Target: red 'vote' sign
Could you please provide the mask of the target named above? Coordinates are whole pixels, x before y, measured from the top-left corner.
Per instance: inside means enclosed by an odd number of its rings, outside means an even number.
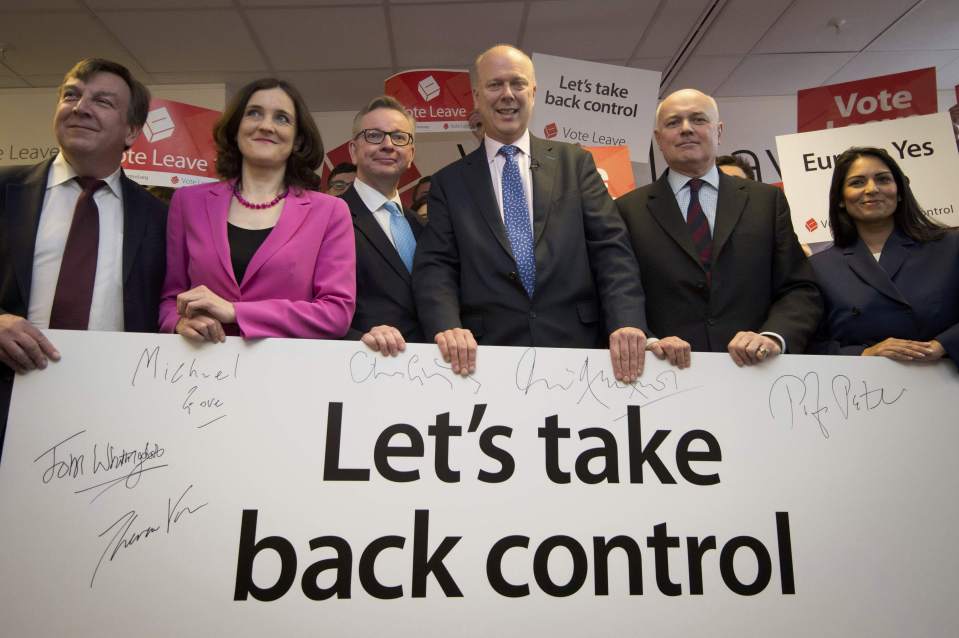
[[[935,67],[900,73],[875,77],[856,81],[805,89],[798,92],[798,113],[797,132],[804,132],[909,116],[937,113],[937,92]]]

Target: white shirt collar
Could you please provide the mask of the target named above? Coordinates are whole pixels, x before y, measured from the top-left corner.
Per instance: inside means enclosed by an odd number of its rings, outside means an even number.
[[[668,182],[674,194],[678,193],[688,182],[694,176],[689,176],[669,168],[667,175]],[[711,186],[718,191],[719,189],[719,170],[714,164],[711,169],[704,175],[699,178]]]
[[[52,163],[48,176],[46,187],[47,190],[73,180],[78,175],[62,153],[58,153]],[[122,169],[119,167],[110,175],[103,179],[110,191],[118,198],[122,197],[120,178]]]
[[[388,198],[371,186],[366,184],[357,176],[353,181],[353,186],[361,200],[371,212],[375,212],[381,208],[388,201],[393,201],[398,205],[401,211],[404,209],[398,193],[392,198]]]
[[[506,145],[493,139],[488,136],[484,136],[484,144],[488,160],[491,164],[497,156],[499,149]],[[516,147],[524,154],[528,157],[530,156],[530,135],[527,128],[519,139],[511,144]]]

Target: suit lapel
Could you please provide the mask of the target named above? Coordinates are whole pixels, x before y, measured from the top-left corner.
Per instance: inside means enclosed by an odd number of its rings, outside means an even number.
[[[234,271],[232,266],[231,253],[228,240],[227,227],[230,202],[231,202],[233,182],[222,182],[209,190],[206,196],[206,213],[213,245],[222,267],[227,275],[227,280],[236,283]],[[246,273],[250,272],[251,268],[249,266]],[[237,293],[240,286],[237,284]]]
[[[284,205],[276,225],[254,254],[244,275],[244,279],[241,286],[252,279],[263,265],[267,261],[283,246],[289,242],[306,219],[311,207],[311,202],[306,190],[297,196],[293,188],[284,201]],[[323,238],[317,237],[315,241],[319,242]]]
[[[121,177],[120,181],[122,194],[123,210],[122,280],[125,285],[135,262],[135,258],[147,228],[147,220],[145,214],[140,210],[139,199],[143,194],[136,188],[136,183],[129,179],[121,169]]]
[[[693,246],[691,237],[684,218],[684,214],[680,210],[667,178],[668,173],[664,173],[652,186],[647,201],[647,206],[652,216],[666,232],[701,269],[702,265]]]
[[[739,221],[748,202],[748,196],[745,184],[740,184],[720,172],[719,190],[713,236],[713,263],[717,261],[733,230]]]
[[[400,258],[397,251],[386,235],[374,216],[356,192],[351,186],[342,196],[349,206],[353,220],[355,229],[362,234],[382,257],[399,276],[409,283],[411,279],[410,274]],[[413,223],[419,226],[418,222],[410,222],[415,236],[418,230],[412,227]]]
[[[847,264],[854,273],[867,284],[882,294],[902,304],[909,305],[892,282],[891,275],[877,262],[861,239],[857,239],[857,243],[842,250]]]
[[[909,256],[915,245],[915,241],[895,230],[894,230],[885,243],[878,263],[887,274],[890,280],[894,280],[897,274],[904,262]]]
[[[553,149],[553,145],[544,140],[530,136],[531,163],[533,202],[534,245],[538,243],[544,231],[553,202],[552,196],[557,174],[557,156]]]
[[[464,170],[466,183],[471,195],[471,199],[475,204],[478,211],[503,249],[513,258],[511,249],[495,195],[491,179],[488,159],[485,150],[485,144],[481,143],[478,149],[466,156]]]
[[[7,227],[7,236],[11,238],[10,248],[16,278],[24,304],[29,304],[36,236],[46,188],[46,182],[52,159],[36,166],[22,183],[11,183],[7,185],[6,206],[4,221]]]

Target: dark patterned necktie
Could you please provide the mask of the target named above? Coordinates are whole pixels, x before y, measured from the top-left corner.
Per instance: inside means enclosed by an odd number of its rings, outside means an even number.
[[[687,223],[695,250],[704,269],[709,273],[712,259],[712,239],[708,221],[703,211],[698,194],[703,182],[699,179],[691,179],[688,183],[690,194],[690,200],[686,216]]]
[[[83,191],[78,198],[64,251],[50,317],[49,327],[53,329],[87,330],[88,326],[96,271],[99,236],[99,213],[93,194],[106,183],[102,180],[85,177],[76,177]]]

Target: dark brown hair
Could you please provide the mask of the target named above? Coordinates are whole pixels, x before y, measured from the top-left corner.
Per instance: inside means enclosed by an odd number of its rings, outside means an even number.
[[[217,148],[216,171],[224,179],[236,179],[241,176],[242,158],[237,141],[237,134],[249,100],[256,91],[278,88],[284,91],[294,103],[296,135],[292,151],[287,161],[284,179],[286,186],[298,189],[319,190],[320,178],[315,172],[323,159],[324,149],[320,133],[301,95],[291,83],[275,78],[261,78],[242,87],[232,98],[214,128],[213,135]]]
[[[741,169],[748,179],[755,180],[755,175],[752,167],[741,157],[737,155],[723,155],[716,158],[716,167],[727,166],[735,166]]]
[[[143,84],[136,80],[125,66],[109,60],[100,58],[85,58],[76,63],[65,75],[59,89],[59,99],[63,97],[64,86],[70,79],[77,79],[85,82],[98,73],[110,73],[119,77],[127,84],[131,95],[127,113],[127,122],[131,127],[142,128],[146,121],[151,97],[149,91]]]
[[[934,241],[942,238],[947,231],[945,227],[927,217],[915,197],[909,185],[909,179],[886,150],[874,147],[851,147],[836,158],[829,195],[829,222],[835,245],[845,248],[854,244],[858,238],[858,232],[854,222],[845,208],[843,192],[846,178],[852,164],[861,157],[866,156],[874,157],[885,164],[892,174],[896,183],[899,202],[893,214],[894,225],[904,234],[917,242]]]

